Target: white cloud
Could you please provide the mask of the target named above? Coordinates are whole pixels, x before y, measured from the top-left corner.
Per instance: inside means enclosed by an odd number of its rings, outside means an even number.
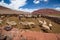
[[[36,4],[40,3],[40,0],[35,0],[32,2]]]
[[[19,10],[27,12],[32,12],[36,10],[39,10],[37,9],[32,9],[24,8],[26,9],[20,8]]]
[[[37,4],[41,2],[42,1],[47,2],[49,0],[34,0],[33,3]]]
[[[2,2],[0,2],[0,6],[9,7],[7,8],[16,9],[20,9],[18,8],[25,5],[27,0],[21,0],[23,1],[19,0],[10,0],[11,3],[9,5],[3,2],[5,1],[2,0]]]
[[[4,3],[4,1],[3,0],[0,2],[0,6],[9,7],[8,4]]]
[[[54,9],[60,11],[60,7],[57,7]]]
[[[12,6],[14,9],[18,9],[20,7],[25,5],[26,4],[26,0],[21,0],[23,1],[19,0],[11,0],[11,4],[8,6]]]

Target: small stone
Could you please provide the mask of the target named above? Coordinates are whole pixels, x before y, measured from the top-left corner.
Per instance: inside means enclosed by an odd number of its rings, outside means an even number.
[[[5,28],[4,26],[4,30],[9,31],[13,28],[10,26],[6,26]]]

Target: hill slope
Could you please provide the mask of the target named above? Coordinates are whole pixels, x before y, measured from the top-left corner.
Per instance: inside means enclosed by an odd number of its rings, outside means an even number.
[[[7,8],[0,6],[0,14],[25,14],[29,12],[18,11],[9,9],[10,8]]]
[[[41,10],[37,10],[31,13],[34,14],[44,14],[55,15],[60,15],[60,11],[59,11],[52,9],[39,9]]]

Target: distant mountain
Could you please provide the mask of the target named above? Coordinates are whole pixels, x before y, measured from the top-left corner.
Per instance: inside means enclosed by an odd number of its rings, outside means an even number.
[[[41,10],[37,10],[33,12],[31,13],[33,14],[60,14],[60,11],[59,11],[52,9],[39,9]]]
[[[9,9],[9,8],[4,7],[0,6],[0,14],[27,14],[29,12],[18,11]]]
[[[8,8],[0,6],[0,10],[8,9]]]

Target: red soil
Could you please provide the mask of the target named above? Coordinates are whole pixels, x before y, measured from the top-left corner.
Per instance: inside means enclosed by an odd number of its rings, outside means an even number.
[[[45,33],[33,31],[26,30],[28,31],[21,30],[17,30],[19,29],[14,28],[10,31],[7,31],[3,30],[3,27],[2,29],[2,33],[4,34],[13,36],[13,40],[21,40],[21,38],[26,38],[24,39],[31,40],[60,40],[60,34],[49,33]],[[22,36],[23,37],[21,37],[21,36]]]
[[[33,14],[60,14],[60,11],[59,11],[52,9],[39,9],[41,10],[37,10],[33,12],[31,13]]]

